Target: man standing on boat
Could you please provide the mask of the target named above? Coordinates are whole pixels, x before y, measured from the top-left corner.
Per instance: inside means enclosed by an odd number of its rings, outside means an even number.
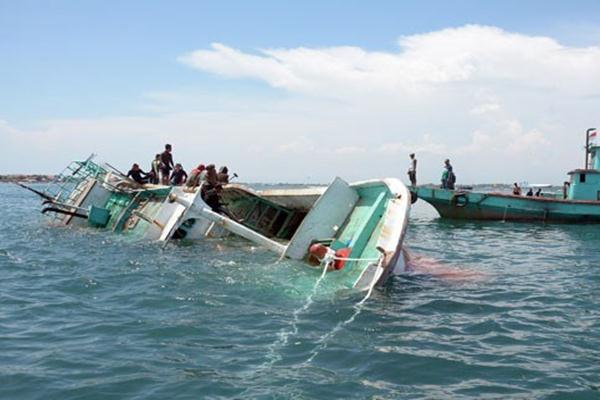
[[[408,173],[409,178],[412,187],[416,187],[417,185],[416,173],[417,165],[417,161],[413,152],[409,156],[411,160],[409,168],[407,173]]]
[[[512,194],[516,196],[521,196],[522,192],[521,187],[515,182],[513,186],[513,189]]]
[[[444,167],[445,169],[442,176],[441,183],[442,183],[441,188],[443,189],[447,189],[454,190],[456,179],[456,178],[453,172],[453,168],[451,164],[449,159],[444,160]]]
[[[172,148],[171,144],[165,144],[165,151],[161,155],[161,163],[160,167],[162,184],[168,186],[170,177],[170,172],[174,167],[173,159],[171,154]]]
[[[158,184],[160,179],[161,154],[156,154],[154,159],[151,164],[151,170],[150,183],[154,184]]]

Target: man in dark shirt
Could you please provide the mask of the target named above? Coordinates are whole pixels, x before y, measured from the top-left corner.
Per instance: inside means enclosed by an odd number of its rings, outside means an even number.
[[[178,163],[178,164],[175,165],[175,168],[170,178],[170,181],[172,185],[176,186],[183,185],[186,181],[188,177],[187,173],[183,169],[182,165]]]
[[[140,184],[148,183],[147,182],[147,175],[149,175],[142,170],[141,170],[138,164],[134,163],[129,171],[127,175],[127,177],[132,179],[136,182]]]
[[[161,161],[160,168],[162,184],[167,185],[169,184],[170,172],[174,167],[173,159],[171,152],[173,147],[169,144],[165,144],[165,151],[161,155]]]

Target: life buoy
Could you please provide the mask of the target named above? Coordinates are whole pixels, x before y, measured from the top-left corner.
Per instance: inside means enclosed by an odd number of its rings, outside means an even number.
[[[464,207],[469,203],[469,199],[466,193],[454,193],[452,196],[450,201],[453,206],[458,207]]]
[[[341,248],[343,249],[338,249],[335,253],[335,258],[333,262],[333,267],[335,270],[339,270],[343,269],[346,262],[350,254],[352,249],[350,248]]]

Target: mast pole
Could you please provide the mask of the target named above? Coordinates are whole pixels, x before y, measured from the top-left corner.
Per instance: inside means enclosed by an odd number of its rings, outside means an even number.
[[[586,171],[589,167],[589,136],[591,132],[595,130],[595,128],[588,128],[586,132],[586,137],[585,156],[585,166],[584,168]]]

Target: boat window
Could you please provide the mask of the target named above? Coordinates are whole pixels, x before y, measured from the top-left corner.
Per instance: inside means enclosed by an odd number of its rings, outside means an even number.
[[[597,200],[599,200],[600,202],[600,191],[598,191],[597,194]]]
[[[261,217],[257,224],[257,229],[262,230],[264,232],[268,231],[269,228],[274,221],[278,213],[278,211],[276,208],[268,206],[268,207]]]
[[[580,173],[580,183],[585,183],[586,181],[586,174],[582,173],[581,175]]]

